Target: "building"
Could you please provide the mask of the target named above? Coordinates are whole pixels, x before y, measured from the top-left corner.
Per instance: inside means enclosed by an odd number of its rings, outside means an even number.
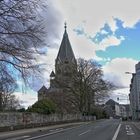
[[[119,105],[120,111],[120,116],[123,118],[127,118],[128,117],[127,114],[126,110],[126,106],[122,104]]]
[[[115,101],[111,99],[107,101],[105,105],[105,108],[104,108],[108,116],[114,118],[119,118],[120,116],[120,108],[119,103],[115,102]]]
[[[132,116],[133,121],[134,120],[139,120],[140,118],[140,61],[137,65],[136,63],[135,70],[136,68],[136,73],[132,73],[132,77],[130,87],[130,95],[129,93],[130,104]]]
[[[120,104],[111,99],[107,101],[105,105],[104,109],[108,116],[114,118],[122,118],[127,119],[131,117],[130,112],[130,106],[129,108],[130,105],[129,104],[125,105],[124,104]]]
[[[55,71],[52,71],[50,75],[50,86],[48,89],[44,86],[42,86],[40,90],[38,92],[38,100],[41,100],[47,98],[45,97],[50,98],[56,102],[59,107],[60,105],[61,110],[65,108],[68,107],[69,111],[71,109],[68,103],[70,104],[68,100],[68,96],[70,92],[69,88],[73,86],[73,79],[77,73],[77,62],[74,55],[69,39],[68,34],[66,29],[67,27],[65,23],[65,28],[61,44],[59,49],[58,54],[55,61]],[[72,103],[71,106],[72,108]],[[65,110],[67,110],[66,108]],[[62,107],[63,105],[63,108]]]

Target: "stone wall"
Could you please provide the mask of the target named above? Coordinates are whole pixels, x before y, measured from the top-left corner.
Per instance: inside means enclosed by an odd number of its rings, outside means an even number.
[[[76,114],[70,114],[62,115],[60,114],[46,115],[34,113],[27,113],[29,112],[23,113],[12,112],[9,112],[5,113],[0,113],[0,128],[4,128],[2,129],[0,129],[0,131],[9,130],[15,129],[28,128],[39,126],[44,126],[50,124],[55,124],[67,122],[79,121],[86,120],[90,120],[94,118],[90,117],[83,117],[82,115]]]

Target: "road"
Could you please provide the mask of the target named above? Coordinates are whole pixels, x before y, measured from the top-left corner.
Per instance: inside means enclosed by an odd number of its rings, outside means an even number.
[[[0,138],[0,140],[140,140],[140,130],[135,127],[131,122],[122,122],[119,120],[115,120],[111,119],[109,120],[101,120],[96,122],[92,122],[76,126],[62,127],[55,129],[45,130],[21,134],[15,135],[11,137],[6,137]]]

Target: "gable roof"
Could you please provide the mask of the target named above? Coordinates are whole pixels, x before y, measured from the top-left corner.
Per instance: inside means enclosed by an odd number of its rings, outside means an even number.
[[[43,85],[38,91],[38,93],[42,93],[47,91],[47,88]]]
[[[111,99],[109,99],[106,103],[106,105],[115,105],[115,104],[119,105],[120,104]]]

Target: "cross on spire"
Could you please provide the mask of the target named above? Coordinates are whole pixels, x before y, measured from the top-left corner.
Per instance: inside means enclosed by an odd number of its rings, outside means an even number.
[[[65,31],[67,27],[67,23],[65,21],[64,25]]]

